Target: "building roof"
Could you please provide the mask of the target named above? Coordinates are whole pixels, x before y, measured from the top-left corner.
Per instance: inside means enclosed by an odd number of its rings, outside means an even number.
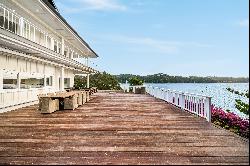
[[[99,57],[95,51],[88,45],[76,31],[72,28],[70,24],[68,24],[66,20],[62,17],[58,10],[58,9],[55,4],[53,0],[42,0],[42,3],[43,1],[46,5],[47,6],[53,11],[53,13],[57,15],[70,29],[75,33],[84,44],[88,48],[97,56],[95,57]]]

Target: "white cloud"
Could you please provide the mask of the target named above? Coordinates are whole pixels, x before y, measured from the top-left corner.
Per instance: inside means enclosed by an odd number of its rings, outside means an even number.
[[[77,13],[88,10],[103,11],[125,11],[127,10],[127,6],[124,5],[118,2],[120,1],[116,0],[71,0],[73,5],[74,6],[67,6],[63,4],[63,0],[58,0],[57,4],[60,10],[64,12],[71,13]]]
[[[126,6],[119,3],[118,2],[117,0],[79,0],[85,5],[86,5],[87,8],[93,10],[111,10],[120,11],[124,11],[128,8]]]
[[[249,19],[243,19],[245,20],[241,20],[238,24],[242,27],[249,27]]]
[[[163,53],[175,53],[179,52],[182,48],[187,47],[200,47],[205,48],[212,47],[212,45],[205,44],[194,42],[188,42],[170,41],[160,40],[147,37],[131,37],[120,35],[107,35],[101,37],[104,38],[102,39],[115,42],[132,44],[136,46],[134,47],[141,46],[154,49],[155,49]]]

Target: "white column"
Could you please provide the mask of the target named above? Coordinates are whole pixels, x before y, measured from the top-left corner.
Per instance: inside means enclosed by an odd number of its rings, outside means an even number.
[[[3,70],[0,70],[0,92],[3,88]]]
[[[87,88],[89,88],[89,74],[87,74]]]
[[[28,29],[29,27],[28,34],[28,39],[31,40],[31,27],[29,23],[28,25]]]
[[[34,34],[33,37],[33,41],[36,42],[36,29],[37,28],[33,27]]]
[[[54,52],[54,40],[55,39],[51,38],[51,48]]]
[[[45,36],[45,47],[48,48],[48,41],[46,33]]]
[[[19,72],[17,75],[17,89],[20,90],[21,88],[21,77]]]
[[[59,53],[59,42],[57,42],[57,53]]]
[[[20,34],[18,35],[23,36],[24,35],[24,31],[23,33],[24,29],[24,21],[22,16],[19,20],[20,30]]]
[[[44,87],[46,87],[46,76],[44,74]]]
[[[61,53],[64,57],[64,49],[65,51],[64,44],[64,38],[62,36],[62,42],[61,49]]]
[[[60,91],[64,91],[64,69],[62,66],[60,76]]]
[[[71,59],[75,58],[74,57],[74,50],[72,50],[71,55]]]
[[[87,88],[89,88],[89,72],[87,75]],[[87,68],[88,66],[88,57],[87,59]]]

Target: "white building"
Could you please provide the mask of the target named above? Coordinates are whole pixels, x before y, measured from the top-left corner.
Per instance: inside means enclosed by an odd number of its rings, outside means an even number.
[[[64,88],[73,87],[75,74],[89,74],[97,71],[88,66],[88,58],[94,58],[98,57],[97,55],[89,46],[65,20],[58,12],[52,0],[0,0],[0,112],[4,112],[10,110],[27,105],[32,104],[37,101],[37,95],[43,93],[60,91],[64,91]],[[83,58],[85,63],[83,64],[77,61],[75,61],[80,58]]]

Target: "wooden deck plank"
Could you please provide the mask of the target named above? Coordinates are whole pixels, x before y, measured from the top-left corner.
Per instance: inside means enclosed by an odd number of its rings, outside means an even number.
[[[52,114],[40,114],[36,105],[5,113],[0,114],[0,164],[200,164],[226,164],[230,165],[241,164],[249,164],[249,142],[232,133],[214,126],[202,118],[196,117],[165,102],[146,95],[117,93],[98,93],[91,96],[92,100],[75,110],[58,111]]]

